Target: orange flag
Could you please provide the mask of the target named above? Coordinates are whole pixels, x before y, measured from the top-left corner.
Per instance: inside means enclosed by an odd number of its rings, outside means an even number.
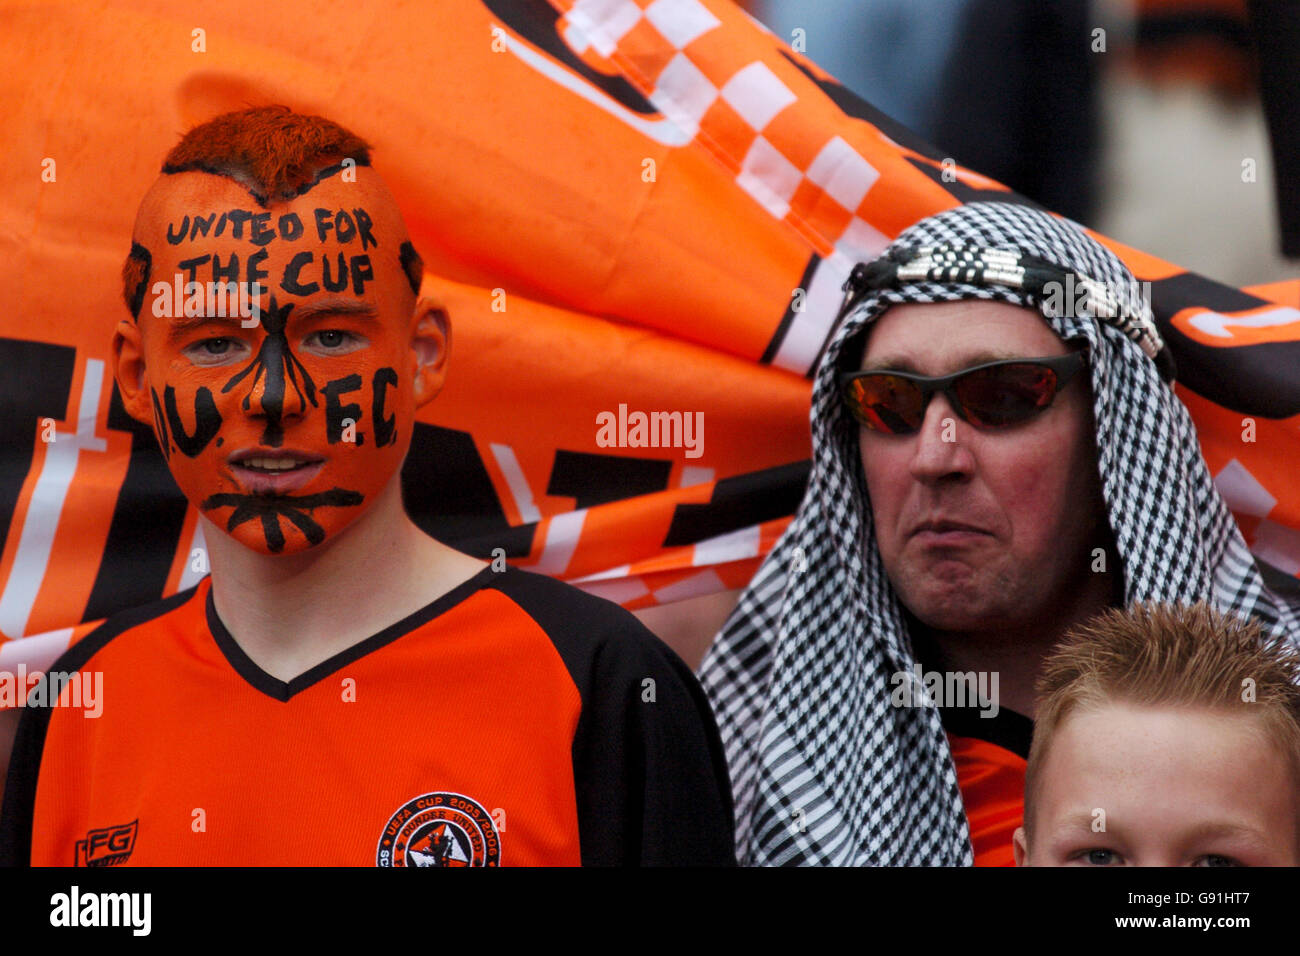
[[[911,222],[965,201],[1015,198],[1000,185],[954,163],[862,102],[736,7],[721,0],[388,0],[330,8],[241,0],[178,14],[168,2],[66,2],[0,4],[8,64],[0,80],[7,143],[0,194],[0,360],[8,371],[0,380],[0,632],[11,638],[55,632],[41,647],[65,646],[99,618],[189,587],[208,571],[200,523],[172,483],[152,434],[124,414],[108,367],[110,332],[123,311],[120,276],[137,205],[181,131],[220,112],[270,102],[329,116],[375,144],[374,165],[390,184],[427,266],[425,291],[444,301],[455,329],[448,387],[420,416],[403,479],[412,517],[433,535],[464,550],[563,578],[634,608],[743,585],[794,512],[808,470],[808,382],[853,263],[873,256]],[[1149,287],[1211,470],[1272,582],[1294,583],[1300,564],[1300,491],[1289,471],[1300,455],[1300,298],[1296,283],[1239,291],[1105,239]],[[0,669],[18,651],[0,648]]]

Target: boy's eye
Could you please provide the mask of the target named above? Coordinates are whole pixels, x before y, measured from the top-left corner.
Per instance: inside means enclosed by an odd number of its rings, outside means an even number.
[[[306,337],[304,344],[318,351],[341,354],[354,351],[365,345],[365,341],[353,333],[336,329],[315,331]]]
[[[1090,865],[1103,866],[1113,865],[1117,860],[1117,855],[1112,851],[1108,849],[1093,849],[1087,852],[1087,860]]]
[[[1220,855],[1208,854],[1198,859],[1194,865],[1208,867],[1235,867],[1242,865],[1232,858]]]
[[[205,339],[188,346],[184,351],[194,364],[207,365],[215,365],[222,364],[242,354],[244,350],[244,344],[240,340],[228,337],[214,337]]]

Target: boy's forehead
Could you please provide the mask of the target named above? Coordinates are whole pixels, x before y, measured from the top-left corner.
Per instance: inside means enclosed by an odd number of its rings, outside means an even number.
[[[1059,722],[1040,770],[1043,778],[1037,790],[1045,798],[1066,799],[1080,787],[1115,788],[1147,792],[1149,799],[1169,796],[1190,780],[1205,788],[1206,800],[1211,790],[1225,796],[1236,792],[1243,766],[1285,776],[1291,762],[1276,741],[1272,740],[1262,717],[1249,711],[1229,712],[1220,709],[1185,706],[1136,705],[1116,700],[1077,708]]]
[[[168,229],[174,238],[187,217],[215,215],[236,210],[256,215],[268,214],[273,229],[284,216],[296,215],[306,228],[304,238],[315,241],[315,210],[324,208],[332,213],[341,210],[353,215],[355,209],[362,208],[373,224],[373,232],[388,239],[380,245],[390,247],[394,256],[407,233],[395,200],[380,177],[370,167],[356,167],[346,172],[356,181],[344,181],[341,173],[335,173],[289,201],[274,201],[263,207],[248,187],[226,176],[198,171],[164,174],[154,183],[143,199],[137,215],[133,239],[156,253],[168,244]],[[214,223],[205,238],[196,235],[192,226],[186,237],[194,236],[197,241],[213,237]],[[244,241],[252,245],[245,229]]]
[[[132,240],[147,250],[152,272],[142,314],[155,309],[154,293],[168,283],[196,281],[203,287],[213,282],[235,282],[245,288],[261,287],[261,294],[273,294],[280,305],[292,302],[300,305],[322,298],[363,299],[381,316],[404,316],[414,289],[408,259],[413,253],[398,206],[380,178],[368,167],[355,168],[355,182],[337,172],[291,200],[262,206],[246,186],[225,176],[195,171],[161,175],[141,204]],[[169,312],[155,314],[180,315],[180,306],[173,303]]]
[[[1292,843],[1296,836],[1297,791],[1289,757],[1270,735],[1260,716],[1250,711],[1188,706],[1141,706],[1110,702],[1082,707],[1059,722],[1033,788],[1036,797],[1031,811],[1040,839],[1060,841],[1062,847],[1082,832],[1096,834],[1098,823],[1132,852],[1171,852],[1192,847],[1209,838],[1231,838],[1238,851]]]

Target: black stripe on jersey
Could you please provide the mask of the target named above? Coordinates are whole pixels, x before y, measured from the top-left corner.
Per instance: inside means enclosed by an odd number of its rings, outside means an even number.
[[[735,865],[733,807],[725,755],[711,709],[691,669],[667,646],[620,606],[541,575],[510,569],[494,577],[492,586],[509,598],[540,626],[556,649],[579,692],[583,705],[571,747],[582,865]]]
[[[1032,739],[1033,721],[1026,716],[1003,707],[992,717],[983,717],[976,707],[960,708],[940,708],[941,721],[946,732],[961,737],[976,739],[998,746],[1027,760]]]
[[[1032,738],[1033,722],[1031,718],[1003,707],[992,717],[982,717],[976,707],[956,708],[939,707],[940,717],[945,731],[956,736],[981,740],[1002,748],[1027,760]],[[916,660],[924,669],[927,664],[938,668],[937,662],[943,660],[936,646],[923,629],[914,625],[909,630]],[[909,615],[909,622],[915,621]]]
[[[3,810],[0,814],[0,866],[30,866],[32,829],[36,792],[46,736],[53,709],[52,702],[40,707],[25,706],[19,722],[4,791]],[[116,614],[69,648],[48,668],[47,673],[72,673],[82,670],[96,653],[121,634],[161,617],[183,605],[196,595],[197,585],[168,598]]]
[[[295,695],[371,653],[417,629],[489,585],[494,574],[490,565],[417,611],[314,666],[287,683],[265,671],[251,659],[235,640],[218,616],[210,588],[206,602],[206,619],[217,646],[235,671],[252,687],[278,701],[287,702]]]

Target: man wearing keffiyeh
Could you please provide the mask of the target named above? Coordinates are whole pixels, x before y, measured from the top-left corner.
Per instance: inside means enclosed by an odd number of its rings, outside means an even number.
[[[919,706],[899,706],[898,683],[933,667],[998,674],[1003,717],[985,738],[1018,737],[1027,748],[1036,665],[1067,627],[1112,603],[1208,601],[1223,612],[1254,616],[1273,631],[1297,635],[1300,610],[1268,591],[1202,459],[1191,419],[1172,389],[1172,369],[1149,305],[1121,261],[1070,222],[1019,205],[977,202],[925,219],[903,232],[878,261],[855,269],[845,309],[817,368],[811,410],[814,467],[796,517],[753,579],[702,664],[700,678],[714,706],[727,752],[736,804],[738,857],[748,865],[969,865],[976,861],[968,803],[987,790],[990,765],[967,747],[983,719],[974,711],[939,710],[918,690]],[[1036,413],[1011,423],[972,379],[963,385],[928,381],[995,361],[1020,358],[1049,359],[1057,385]],[[876,394],[882,415],[849,411],[847,374],[863,369],[906,373]],[[1019,795],[986,813],[983,837],[1008,835],[1018,822]],[[911,410],[889,389],[909,376],[922,382],[922,404]]]

